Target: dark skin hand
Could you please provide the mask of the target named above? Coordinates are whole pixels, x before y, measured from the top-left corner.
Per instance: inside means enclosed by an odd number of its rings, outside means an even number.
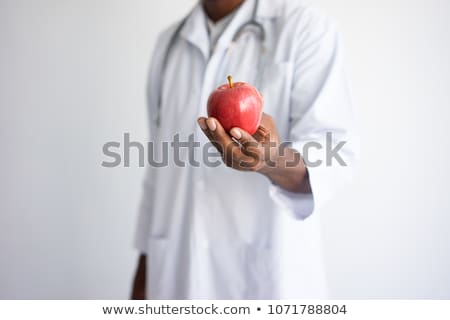
[[[265,176],[274,184],[288,191],[296,193],[311,193],[311,189],[307,169],[300,155],[296,150],[289,148],[280,146],[281,142],[273,118],[266,114],[263,114],[260,126],[255,134],[251,135],[247,132],[239,128],[232,128],[229,133],[225,131],[217,119],[200,117],[198,123],[202,130],[209,139],[216,147],[222,155],[222,159],[227,166],[237,170],[257,172]]]

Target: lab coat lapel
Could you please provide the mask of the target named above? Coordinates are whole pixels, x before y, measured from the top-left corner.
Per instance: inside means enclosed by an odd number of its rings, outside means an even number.
[[[255,4],[255,0],[246,0],[241,6],[238,10],[233,18],[218,40],[216,46],[216,50],[225,50],[229,47],[239,28],[251,19],[253,10]]]
[[[266,18],[273,18],[280,17],[282,14],[282,9],[283,11],[285,7],[282,3],[286,0],[259,0],[259,2],[258,9],[256,14],[257,18],[263,19]]]
[[[183,26],[180,32],[180,36],[199,49],[205,59],[209,58],[210,47],[209,38],[207,29],[206,24],[206,15],[200,3],[198,3],[194,8],[192,12],[187,16],[186,21]]]
[[[230,46],[232,42],[234,37],[238,34],[239,29],[244,25],[253,19],[253,11],[255,7],[257,1],[258,1],[258,6],[255,19],[260,23],[264,19],[271,18],[275,18],[280,16],[282,12],[281,11],[282,6],[274,6],[272,2],[276,2],[280,0],[246,0],[238,10],[235,17],[231,21],[229,26],[226,29],[223,34],[219,39],[215,50],[226,50]],[[274,11],[274,7],[276,8]]]

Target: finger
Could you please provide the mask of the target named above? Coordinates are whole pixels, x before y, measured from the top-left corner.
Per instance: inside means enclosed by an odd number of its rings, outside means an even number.
[[[231,138],[226,132],[218,121],[214,118],[208,118],[200,117],[198,120],[199,125],[203,131],[207,136],[211,142],[217,149],[222,155],[223,160],[228,167],[234,167],[233,162],[240,156],[236,154],[236,152],[240,153],[239,147],[235,144]]]
[[[263,112],[261,120],[260,125],[254,135],[253,135],[257,141],[263,141],[267,139],[270,135],[270,128],[273,127],[273,120],[271,116]]]
[[[207,128],[206,122],[206,118],[204,117],[199,117],[197,120],[198,124],[202,130],[206,130]]]
[[[259,160],[260,156],[260,143],[250,134],[244,130],[236,127],[231,129],[230,133],[241,145],[241,151],[246,155]]]
[[[211,117],[206,120],[206,123],[213,140],[222,146],[224,151],[229,145],[234,145],[234,144],[229,134],[225,131],[220,123],[216,118]]]
[[[206,123],[206,118],[204,117],[199,117],[197,121],[199,126],[202,130],[203,132],[211,142],[213,138],[210,132]]]
[[[248,144],[258,144],[254,137],[244,130],[237,127],[235,127],[230,130],[230,132],[231,136],[235,138],[237,141],[243,145]]]
[[[266,139],[270,137],[270,130],[265,127],[262,125],[260,125],[257,130],[254,134],[253,136],[256,141],[262,142],[266,140]]]

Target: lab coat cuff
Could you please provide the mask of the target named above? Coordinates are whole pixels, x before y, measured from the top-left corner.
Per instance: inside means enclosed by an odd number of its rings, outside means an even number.
[[[287,191],[276,185],[272,184],[269,188],[269,193],[272,199],[279,205],[292,215],[295,219],[300,220],[304,220],[313,213],[314,209],[314,198],[313,194],[294,193]]]
[[[141,253],[146,254],[148,250],[149,228],[149,220],[150,214],[149,210],[144,200],[140,207],[139,213],[137,221],[137,226],[133,242],[133,247]]]
[[[147,237],[144,237],[141,235],[136,234],[135,238],[134,239],[134,244],[133,246],[139,253],[146,254],[148,249],[148,241]]]

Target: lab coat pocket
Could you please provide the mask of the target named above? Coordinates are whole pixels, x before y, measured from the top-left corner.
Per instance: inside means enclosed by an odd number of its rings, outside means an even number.
[[[289,114],[290,100],[290,96],[292,85],[294,68],[292,62],[274,62],[265,65],[262,72],[260,87],[260,92],[262,93],[264,101],[263,112],[273,116],[278,127],[282,126],[285,123],[278,123],[281,121],[286,122],[287,116],[285,115]]]

